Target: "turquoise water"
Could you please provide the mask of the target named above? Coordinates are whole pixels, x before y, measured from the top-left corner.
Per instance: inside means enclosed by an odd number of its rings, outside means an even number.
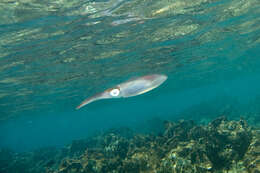
[[[0,40],[0,147],[9,148],[16,151],[28,151],[47,146],[57,146],[61,147],[73,140],[85,138],[107,129],[127,126],[141,132],[147,132],[156,131],[158,120],[169,120],[190,119],[206,123],[222,114],[234,119],[239,119],[243,115],[252,125],[259,126],[260,122],[259,114],[260,92],[260,61],[259,56],[260,44],[260,5],[258,0],[236,0],[210,1],[204,0],[188,1],[129,1],[121,0],[99,1],[36,1],[30,0],[22,2],[5,0],[0,2]],[[150,92],[139,96],[128,98],[96,101],[76,111],[75,107],[84,99],[90,96],[131,78],[153,73],[164,74],[168,76],[168,80],[161,86]]]

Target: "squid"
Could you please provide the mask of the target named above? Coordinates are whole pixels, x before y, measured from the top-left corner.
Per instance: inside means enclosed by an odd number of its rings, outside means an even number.
[[[114,87],[107,89],[103,92],[97,94],[84,100],[80,105],[75,108],[78,109],[92,102],[103,99],[118,98],[124,98],[136,96],[142,94],[143,94],[156,88],[166,81],[168,77],[166,75],[160,74],[151,74],[153,75],[148,75],[132,79],[125,82],[117,85]]]

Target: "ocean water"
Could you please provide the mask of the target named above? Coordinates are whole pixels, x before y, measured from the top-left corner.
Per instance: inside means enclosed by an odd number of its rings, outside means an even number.
[[[32,151],[45,147],[55,147],[62,148],[75,140],[84,139],[98,134],[112,128],[127,127],[139,133],[159,133],[163,121],[193,120],[198,123],[205,124],[220,116],[225,116],[232,120],[238,120],[242,117],[253,127],[260,127],[260,5],[259,0],[152,0],[145,1],[133,0],[78,0],[0,0],[0,148],[7,148],[17,153]],[[163,74],[169,77],[161,86],[145,94],[134,97],[102,100],[94,102],[78,110],[75,109],[84,99],[127,80],[133,77],[137,77],[151,74]]]

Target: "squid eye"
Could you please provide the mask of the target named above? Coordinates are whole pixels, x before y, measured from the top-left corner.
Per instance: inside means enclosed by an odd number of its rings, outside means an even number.
[[[110,95],[116,97],[114,96],[118,96],[120,92],[120,90],[118,89],[114,89],[110,91]]]

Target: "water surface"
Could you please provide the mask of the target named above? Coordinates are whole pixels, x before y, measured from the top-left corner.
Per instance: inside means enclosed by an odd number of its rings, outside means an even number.
[[[163,119],[176,119],[190,117],[197,119],[210,118],[224,113],[237,117],[252,114],[259,117],[259,110],[256,106],[259,102],[259,73],[260,27],[259,23],[260,7],[258,0],[177,0],[149,1],[129,0],[89,1],[64,0],[48,1],[33,0],[19,1],[5,0],[0,2],[0,92],[1,146],[7,146],[19,150],[24,150],[47,145],[61,145],[75,139],[83,137],[102,129],[127,125],[134,126],[154,117],[159,117]],[[150,93],[129,99],[107,100],[97,102],[89,105],[78,111],[74,109],[83,99],[133,77],[144,75],[152,73],[166,74],[169,78],[165,84]]]

